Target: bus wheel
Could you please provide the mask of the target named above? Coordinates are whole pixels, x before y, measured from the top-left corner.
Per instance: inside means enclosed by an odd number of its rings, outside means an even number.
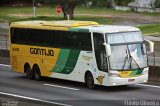
[[[86,75],[85,80],[85,82],[88,88],[93,89],[97,88],[96,87],[95,83],[94,85],[94,80],[92,75],[89,71]]]
[[[25,72],[28,79],[33,79],[33,71],[31,69],[30,65],[26,64],[28,65],[25,65]]]
[[[41,79],[41,75],[39,67],[37,65],[33,67],[34,75],[35,80],[40,81]]]

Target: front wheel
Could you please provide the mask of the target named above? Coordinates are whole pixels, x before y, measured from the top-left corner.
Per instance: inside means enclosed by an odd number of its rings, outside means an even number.
[[[87,87],[91,89],[95,89],[96,87],[95,83],[94,85],[94,80],[92,74],[91,73],[87,73],[85,80]]]

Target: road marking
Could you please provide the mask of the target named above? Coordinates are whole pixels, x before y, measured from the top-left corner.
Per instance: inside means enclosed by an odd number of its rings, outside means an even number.
[[[81,89],[67,87],[57,85],[47,84],[42,84],[44,85],[54,87],[66,89],[72,90],[76,90],[76,91]]]
[[[134,84],[136,85],[145,86],[149,87],[160,88],[160,86],[151,85],[141,84]]]
[[[11,67],[11,65],[1,64],[0,65],[0,66]]]
[[[73,106],[71,105],[66,104],[55,102],[49,101],[35,98],[24,96],[14,94],[2,92],[0,92],[0,94],[11,96],[25,99],[37,101],[51,104],[63,106]]]

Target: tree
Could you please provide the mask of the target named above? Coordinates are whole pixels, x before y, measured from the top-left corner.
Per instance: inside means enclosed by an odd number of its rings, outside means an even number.
[[[58,0],[58,3],[61,5],[64,16],[65,19],[69,19],[67,18],[72,19],[74,18],[73,13],[74,15],[74,10],[79,0]],[[69,16],[69,17],[68,18],[68,16]]]
[[[1,1],[0,5],[8,4],[9,3],[13,1],[11,0],[1,0],[0,3]]]
[[[160,0],[155,0],[155,3],[154,4],[156,8],[160,8]]]
[[[121,6],[128,6],[128,4],[136,0],[114,0],[115,4]]]
[[[113,0],[106,0],[106,4],[108,8],[112,8],[115,7],[115,1]]]

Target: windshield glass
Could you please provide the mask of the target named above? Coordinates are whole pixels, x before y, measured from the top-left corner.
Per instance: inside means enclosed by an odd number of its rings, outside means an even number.
[[[107,43],[111,44],[115,44],[128,43],[139,42],[143,42],[143,38],[141,32],[119,32],[121,33],[116,33],[106,34],[107,38],[106,36],[107,40],[106,38]]]
[[[106,41],[111,45],[111,49],[112,53],[110,57],[109,58],[110,65],[110,69],[115,70],[124,70],[139,69],[147,67],[147,58],[144,44],[143,43],[144,40],[143,39],[141,32],[122,32],[120,33],[116,33],[106,34]]]
[[[141,44],[129,44],[127,45],[123,45],[113,46],[113,45],[111,46],[112,54],[109,58],[110,64],[110,68],[114,70],[123,70],[138,69],[147,67],[147,57],[142,48],[143,45]]]

